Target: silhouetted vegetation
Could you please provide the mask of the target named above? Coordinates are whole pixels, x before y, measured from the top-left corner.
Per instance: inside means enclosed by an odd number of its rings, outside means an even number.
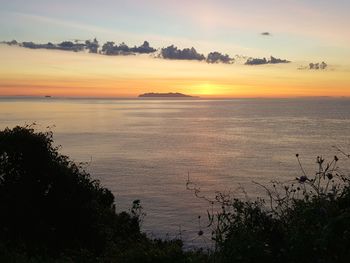
[[[207,212],[215,248],[209,254],[201,250],[184,252],[181,240],[152,240],[140,231],[140,222],[143,214],[139,199],[135,200],[129,212],[116,213],[114,196],[110,191],[102,186],[80,167],[58,152],[58,148],[53,146],[52,132],[37,132],[30,126],[7,129],[0,131],[0,262],[326,262],[350,262],[350,191],[348,175],[338,167],[339,159],[336,155],[329,164],[321,157],[317,157],[316,161],[318,168],[314,175],[307,175],[297,154],[297,160],[300,165],[300,175],[288,184],[273,182],[270,187],[259,185],[267,192],[267,198],[247,199],[239,199],[231,194],[219,193],[212,200],[202,195],[199,188],[189,180],[186,187],[198,197],[206,199],[213,208]],[[350,158],[343,151],[339,151],[345,159]],[[203,235],[203,231],[199,231],[197,235]]]
[[[187,255],[182,249],[182,242],[178,240],[171,241],[151,240],[141,233],[139,223],[142,208],[138,200],[134,202],[130,213],[116,213],[113,193],[103,187],[79,166],[58,152],[58,148],[53,146],[52,132],[35,132],[31,126],[3,130],[0,134],[0,262],[152,262],[185,262]]]
[[[267,198],[258,198],[254,200],[243,200],[235,198],[232,194],[218,193],[213,200],[201,195],[199,188],[188,180],[187,187],[194,192],[197,197],[206,199],[212,206],[212,210],[208,211],[209,226],[213,228],[213,238],[216,247],[212,257],[218,262],[350,262],[350,198],[349,175],[341,171],[338,166],[339,159],[336,155],[330,163],[326,163],[322,157],[317,157],[316,161],[318,168],[314,175],[308,175],[303,168],[297,153],[297,160],[300,165],[300,177],[295,178],[294,182],[287,184],[272,182],[271,188],[258,184],[262,188],[266,190]],[[350,157],[339,150],[346,158]]]

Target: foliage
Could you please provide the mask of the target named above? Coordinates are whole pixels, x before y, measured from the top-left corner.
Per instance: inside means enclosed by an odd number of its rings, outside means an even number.
[[[114,196],[108,189],[103,187],[78,165],[59,153],[58,148],[53,146],[52,132],[36,132],[32,126],[8,128],[0,132],[0,262],[108,262],[188,262],[191,253],[185,253],[182,249],[182,242],[175,240],[171,241],[151,240],[140,232],[140,224],[144,215],[140,201],[135,199],[130,213],[123,212],[119,213],[115,212]]]
[[[16,127],[12,129],[6,129],[0,133],[0,209],[2,213],[0,220],[0,238],[3,243],[10,247],[24,246],[26,251],[32,253],[45,250],[49,254],[64,250],[85,250],[94,255],[101,254],[105,248],[110,242],[123,245],[131,239],[136,239],[140,235],[138,219],[124,212],[119,214],[115,213],[114,197],[110,191],[100,185],[98,181],[92,180],[88,174],[65,156],[59,154],[57,148],[52,145],[52,132],[40,133],[35,133],[33,127]]]
[[[308,176],[302,166],[298,155],[296,155],[301,168],[302,175],[290,184],[285,184],[273,182],[271,188],[261,185],[266,191],[268,199],[258,198],[252,201],[234,198],[231,194],[217,193],[214,200],[210,200],[200,194],[200,190],[189,180],[187,184],[188,189],[193,190],[198,197],[207,199],[213,205],[220,205],[219,210],[208,211],[209,226],[213,228],[213,237],[216,247],[214,255],[216,262],[350,262],[350,253],[348,249],[350,245],[350,190],[348,177],[341,172],[337,165],[339,160],[337,156],[327,165],[322,157],[317,157],[316,161],[318,169],[314,176]]]

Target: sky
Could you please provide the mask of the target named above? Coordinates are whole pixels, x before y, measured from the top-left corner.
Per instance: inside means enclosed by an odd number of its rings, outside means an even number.
[[[279,97],[302,96],[350,96],[350,17],[347,13],[350,9],[350,1],[340,0],[224,0],[178,1],[144,0],[133,1],[111,0],[88,1],[76,0],[26,0],[0,0],[0,41],[32,41],[36,43],[59,42],[77,39],[83,40],[97,38],[102,45],[105,41],[124,42],[131,46],[140,45],[146,40],[157,49],[173,45],[179,48],[195,47],[199,53],[207,54],[215,50],[233,57],[237,55],[256,58],[275,56],[292,62],[287,64],[246,65],[242,63],[226,64],[209,64],[203,61],[175,60],[156,58],[145,54],[133,56],[110,56],[54,50],[34,50],[4,45],[0,45],[0,95],[33,95],[116,97],[133,97],[145,92],[178,92],[205,97]],[[329,66],[324,70],[309,69],[309,63],[319,63],[323,61]]]

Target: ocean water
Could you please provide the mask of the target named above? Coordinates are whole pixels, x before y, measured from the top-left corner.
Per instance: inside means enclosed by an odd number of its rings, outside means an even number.
[[[301,174],[294,154],[299,153],[305,169],[310,175],[316,170],[315,159],[318,154],[331,159],[337,152],[334,145],[350,152],[350,99],[244,99],[222,100],[136,100],[77,99],[37,98],[0,98],[0,128],[36,123],[37,130],[46,130],[48,126],[54,133],[55,145],[61,145],[61,153],[68,155],[76,162],[86,162],[85,168],[105,186],[112,190],[115,195],[118,210],[129,210],[134,199],[140,199],[146,213],[142,227],[150,236],[166,238],[172,238],[181,235],[187,246],[207,245],[210,237],[210,229],[206,228],[206,211],[210,206],[206,201],[196,198],[192,192],[185,189],[188,177],[200,187],[203,194],[212,198],[216,191],[230,191],[240,197],[243,192],[236,190],[243,187],[252,199],[263,190],[252,182],[267,184],[272,180],[288,181]],[[201,238],[196,234],[201,228],[206,234]],[[347,166],[349,162],[345,160],[339,164]]]

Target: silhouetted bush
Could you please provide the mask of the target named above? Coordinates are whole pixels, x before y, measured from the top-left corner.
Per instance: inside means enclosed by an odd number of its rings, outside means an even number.
[[[0,132],[0,262],[180,262],[186,262],[187,254],[182,249],[182,241],[165,241],[148,239],[145,235],[140,232],[139,222],[142,209],[138,200],[134,201],[133,206],[130,213],[115,213],[114,195],[107,189],[103,187],[79,166],[58,152],[58,148],[53,146],[52,132],[35,132],[32,126],[6,129]]]
[[[127,245],[129,241],[139,238],[140,234],[137,216],[132,216],[124,212],[119,214],[115,213],[114,196],[110,191],[100,185],[98,181],[91,179],[87,172],[64,156],[59,154],[57,148],[52,145],[52,132],[40,133],[35,133],[32,127],[16,127],[12,129],[6,129],[0,133],[0,240],[6,246],[18,248],[22,246],[28,254],[46,251],[49,255],[58,252],[72,250],[85,250],[93,255],[100,255],[110,243],[122,246]]]
[[[207,199],[216,208],[208,212],[208,218],[213,231],[213,237],[216,247],[213,257],[216,262],[325,262],[350,262],[350,191],[348,175],[344,174],[337,166],[339,160],[337,156],[328,164],[322,157],[317,157],[316,162],[318,166],[317,172],[312,176],[307,175],[301,164],[297,154],[297,158],[301,168],[301,176],[295,179],[294,183],[286,184],[272,182],[271,188],[260,184],[266,191],[267,198],[258,198],[254,200],[244,200],[235,198],[232,194],[218,193],[212,201],[201,194],[199,188],[188,180],[187,187],[195,192],[196,196]]]

